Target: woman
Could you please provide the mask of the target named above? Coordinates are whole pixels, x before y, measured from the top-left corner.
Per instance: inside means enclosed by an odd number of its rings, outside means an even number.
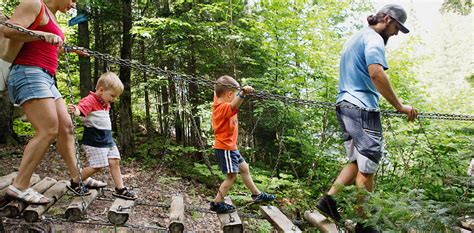
[[[22,0],[8,22],[29,29],[35,33],[43,36],[45,40],[8,28],[4,30],[5,36],[10,39],[25,42],[21,50],[13,63],[9,76],[8,88],[10,100],[15,104],[22,106],[27,118],[35,130],[35,136],[25,147],[18,173],[12,184],[8,187],[7,196],[31,204],[46,204],[50,202],[48,198],[29,188],[29,181],[34,171],[44,156],[51,144],[56,140],[58,149],[69,170],[71,178],[78,182],[78,170],[76,165],[74,139],[72,123],[66,107],[65,102],[54,84],[54,76],[57,70],[58,62],[58,51],[64,40],[64,35],[58,25],[55,15],[58,11],[65,13],[75,6],[75,0],[49,0],[45,2],[41,0]],[[78,189],[72,191],[77,195],[85,195],[90,194],[86,187],[82,186]]]

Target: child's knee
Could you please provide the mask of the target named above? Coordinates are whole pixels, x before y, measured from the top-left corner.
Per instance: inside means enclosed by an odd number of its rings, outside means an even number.
[[[241,174],[246,174],[250,172],[249,169],[249,165],[245,162],[243,162],[239,164],[239,170]]]
[[[120,164],[120,160],[115,158],[111,158],[113,159],[108,159],[109,166],[115,167],[113,166],[119,166]]]
[[[229,173],[227,174],[226,175],[226,179],[233,182],[237,179],[237,174],[235,173]]]

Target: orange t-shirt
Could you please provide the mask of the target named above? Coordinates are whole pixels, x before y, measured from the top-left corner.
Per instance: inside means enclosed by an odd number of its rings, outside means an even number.
[[[218,103],[216,95],[214,97],[214,102],[212,108],[212,126],[214,130],[214,149],[233,150],[237,150],[238,126],[238,120],[237,115],[238,109],[232,109],[230,102],[222,103]]]

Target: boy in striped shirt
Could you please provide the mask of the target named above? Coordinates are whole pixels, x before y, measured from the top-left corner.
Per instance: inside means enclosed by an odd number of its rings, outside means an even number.
[[[118,76],[112,72],[105,72],[98,80],[96,87],[96,91],[81,99],[78,105],[69,105],[68,109],[70,113],[74,113],[77,116],[81,116],[84,124],[84,131],[82,141],[82,147],[86,154],[89,163],[89,167],[84,168],[82,172],[82,179],[86,187],[94,189],[106,187],[106,183],[92,179],[90,176],[100,171],[105,167],[109,167],[112,178],[115,184],[115,191],[112,195],[123,199],[134,200],[137,198],[136,194],[128,188],[124,186],[119,164],[120,158],[120,153],[112,137],[112,127],[111,120],[109,115],[110,105],[122,94],[124,87]],[[67,187],[72,191],[76,191],[79,186],[77,177],[76,180],[71,180],[71,185]]]

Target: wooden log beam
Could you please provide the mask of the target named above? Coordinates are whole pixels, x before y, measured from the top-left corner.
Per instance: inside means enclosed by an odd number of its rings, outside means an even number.
[[[116,198],[114,202],[110,208],[108,212],[108,218],[111,223],[115,225],[124,225],[128,220],[131,210],[131,209],[134,205],[135,202],[132,200],[127,200],[119,198]]]
[[[12,184],[10,182],[7,186],[0,190],[0,207],[3,207],[10,201],[5,198],[6,192],[8,188],[8,185]],[[39,182],[41,180],[39,176],[37,174],[33,174],[30,180],[30,186],[32,186]],[[11,182],[13,182],[14,177],[13,177]],[[16,177],[16,172],[15,175]]]
[[[278,232],[302,232],[297,226],[293,224],[293,222],[286,217],[277,207],[273,206],[260,206],[260,210],[261,212],[264,216],[274,227],[274,228],[278,230]]]
[[[0,190],[2,190],[9,186],[13,181],[17,174],[17,172],[14,172],[0,177]]]
[[[457,227],[454,228],[455,231],[453,232],[464,233],[470,233],[474,232],[472,230],[468,230],[463,228]]]
[[[96,189],[92,189],[90,190],[91,194],[83,197],[84,200],[84,204],[81,197],[80,196],[74,197],[74,198],[71,203],[68,207],[65,213],[65,216],[68,221],[77,221],[81,219],[82,219],[83,215],[89,206],[92,201],[95,200],[98,195],[98,191]]]
[[[14,200],[7,204],[3,209],[3,212],[4,216],[9,217],[14,217],[20,215],[20,214],[27,206],[26,202],[22,202],[17,200]],[[35,190],[40,193],[43,193],[57,182],[55,179],[49,177],[45,177],[45,178],[36,184],[32,187]]]
[[[462,220],[461,224],[463,228],[469,229],[474,232],[474,219],[467,219],[463,221]]]
[[[304,214],[304,218],[314,226],[320,231],[324,233],[338,232],[336,225],[321,214],[319,212],[315,211],[306,211]]]
[[[237,211],[235,211],[235,212],[227,214],[218,214],[218,217],[221,223],[222,228],[225,233],[239,233],[243,232],[243,226]],[[224,201],[224,202],[228,204],[233,204],[230,198],[225,196]]]
[[[31,205],[26,208],[23,213],[23,215],[26,221],[31,222],[35,222],[39,220],[40,216],[41,216],[53,205],[62,197],[67,190],[67,185],[69,185],[69,181],[63,180],[62,180],[53,185],[52,187],[47,190],[46,191],[43,195],[47,197],[52,201],[46,205]]]
[[[170,208],[170,221],[169,228],[168,228],[171,233],[180,233],[184,232],[184,217],[185,219],[184,210],[184,203],[183,196],[178,194],[173,196]]]

